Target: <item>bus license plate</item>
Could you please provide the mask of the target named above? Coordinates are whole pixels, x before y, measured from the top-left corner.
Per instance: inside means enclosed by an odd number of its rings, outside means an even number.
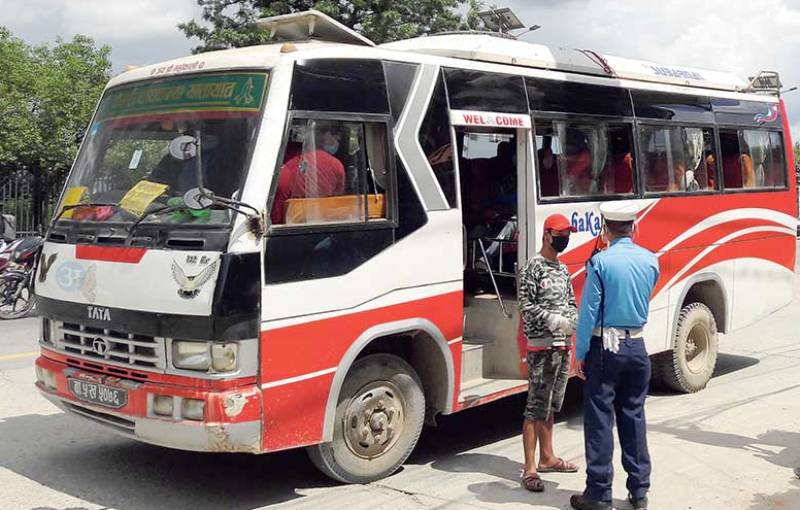
[[[68,384],[70,392],[78,399],[82,401],[107,407],[116,408],[123,408],[127,403],[127,391],[122,389],[115,388],[87,381],[76,379],[68,379]]]

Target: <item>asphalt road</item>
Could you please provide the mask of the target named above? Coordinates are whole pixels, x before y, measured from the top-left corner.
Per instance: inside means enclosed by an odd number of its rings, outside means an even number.
[[[546,492],[536,496],[521,489],[518,482],[522,459],[520,431],[521,396],[441,419],[438,428],[426,430],[415,453],[400,473],[380,482],[362,486],[339,486],[317,473],[300,450],[260,456],[182,452],[145,445],[118,436],[98,426],[60,412],[37,394],[33,386],[36,318],[0,323],[0,509],[90,509],[113,508],[122,510],[299,508],[363,510],[394,509],[463,509],[569,508],[568,497],[583,488],[584,474],[545,475]],[[693,395],[653,394],[647,404],[650,447],[654,465],[651,510],[800,509],[800,482],[791,471],[800,464],[800,318],[800,277],[796,282],[794,304],[750,328],[724,337],[716,375],[705,391]],[[582,426],[578,385],[574,385],[556,428],[557,447],[561,456],[583,465]],[[624,475],[615,479],[615,507],[626,509]],[[617,462],[616,473],[624,473]]]

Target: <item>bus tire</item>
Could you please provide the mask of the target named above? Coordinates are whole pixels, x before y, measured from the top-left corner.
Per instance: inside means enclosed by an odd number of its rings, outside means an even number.
[[[658,377],[654,378],[669,388],[686,393],[693,393],[704,389],[713,374],[717,360],[719,344],[717,326],[711,310],[703,303],[691,303],[682,308],[679,316],[675,333],[673,349],[656,357]]]
[[[410,455],[420,437],[425,417],[425,398],[420,380],[414,369],[402,358],[389,354],[372,354],[356,361],[344,381],[337,403],[332,442],[307,447],[307,452],[313,464],[327,476],[344,483],[366,483],[387,477],[396,471]]]

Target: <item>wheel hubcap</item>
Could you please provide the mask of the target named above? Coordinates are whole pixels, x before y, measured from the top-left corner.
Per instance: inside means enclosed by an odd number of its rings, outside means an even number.
[[[707,330],[701,322],[693,326],[689,333],[686,340],[685,353],[688,368],[693,373],[699,373],[703,371],[706,365],[706,358],[708,353],[709,339],[709,335]]]
[[[372,383],[362,388],[350,402],[345,412],[344,419],[344,435],[347,446],[357,456],[368,459],[374,458],[383,454],[391,448],[402,434],[404,422],[404,402],[398,388],[393,384],[387,381],[381,381]]]

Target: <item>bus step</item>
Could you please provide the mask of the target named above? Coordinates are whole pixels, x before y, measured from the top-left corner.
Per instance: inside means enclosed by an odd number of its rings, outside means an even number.
[[[503,394],[512,394],[524,391],[528,383],[522,379],[507,379],[480,378],[463,382],[459,398],[459,402],[463,403],[468,402],[493,395]]]
[[[462,383],[483,377],[484,351],[489,343],[469,343],[465,340],[462,346],[462,356],[461,377]]]

